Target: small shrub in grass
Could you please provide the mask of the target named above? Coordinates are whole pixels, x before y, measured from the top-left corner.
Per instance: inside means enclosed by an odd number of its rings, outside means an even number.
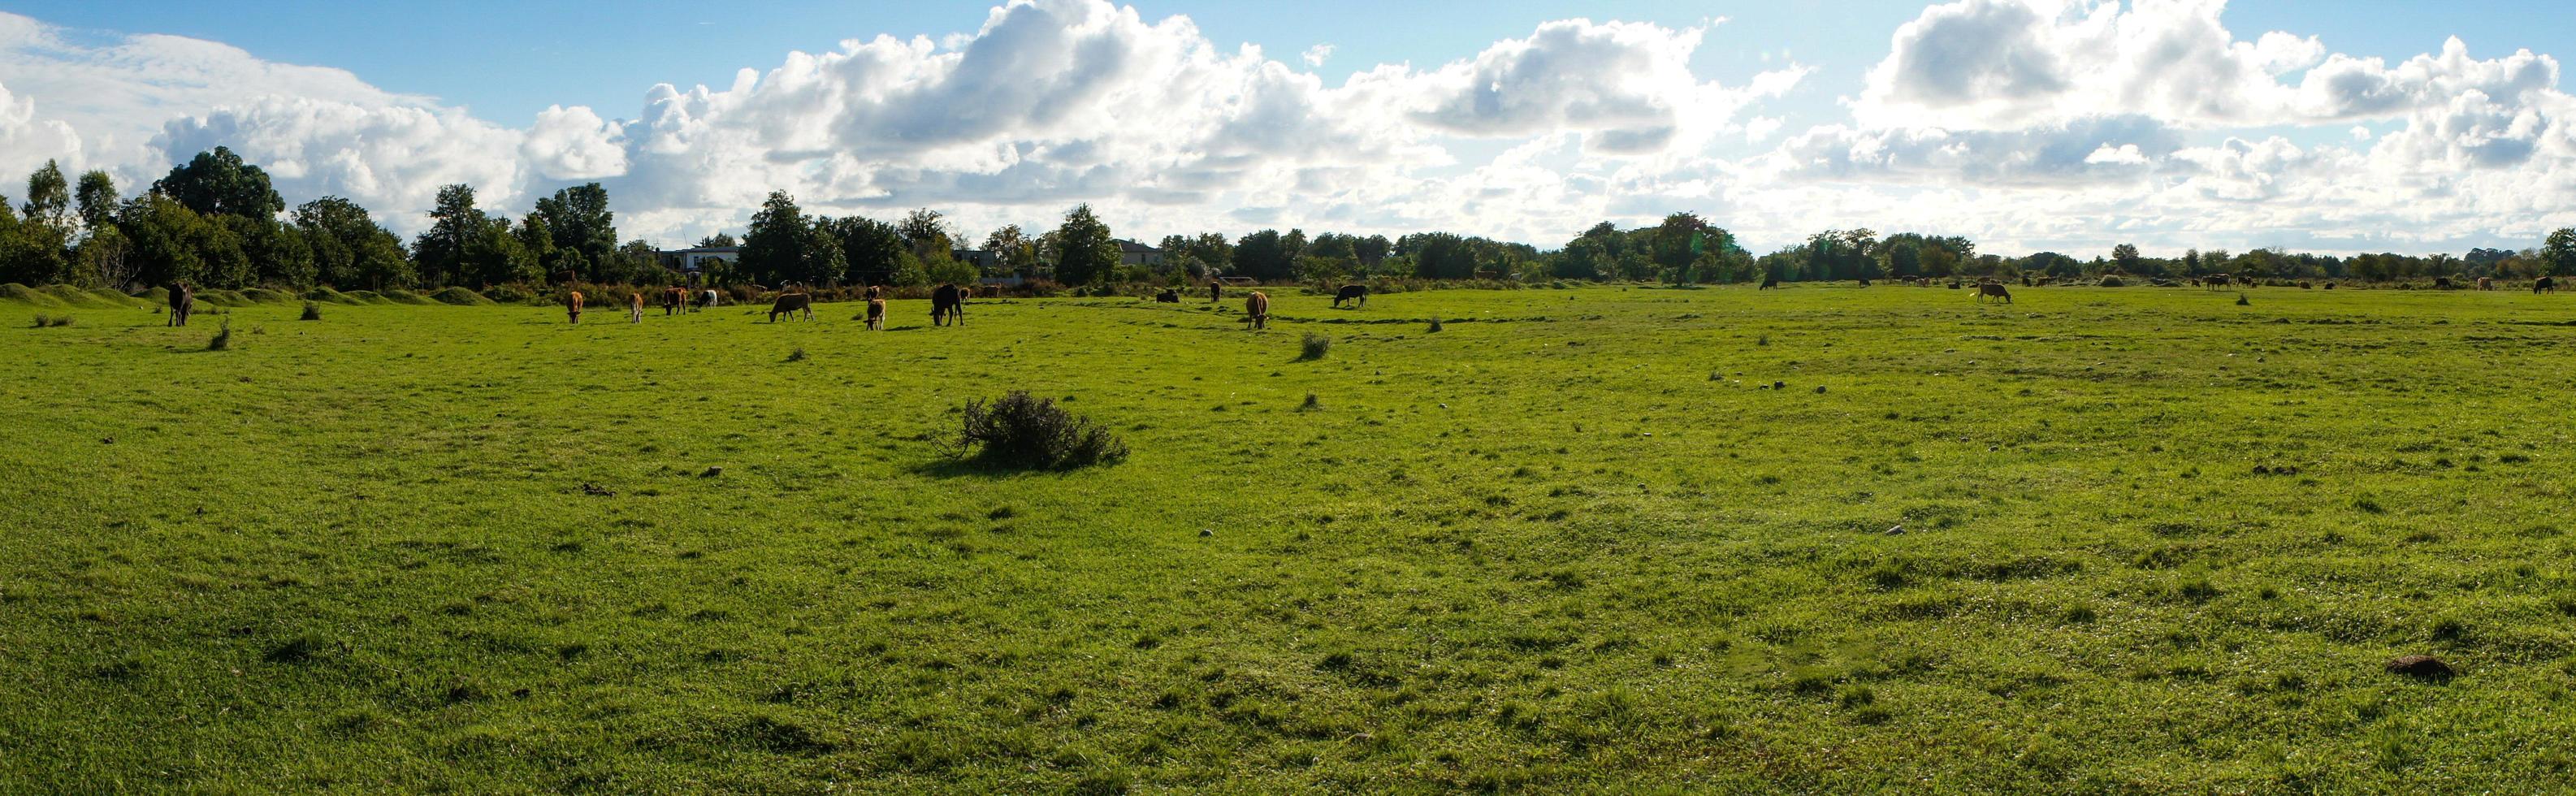
[[[2248,297],[2240,293],[2236,301],[2236,306],[2250,306],[2250,301]]]
[[[1427,331],[1430,333],[1437,333],[1442,331],[1443,327],[1442,321],[1436,317],[1430,320]]]
[[[228,350],[232,335],[228,317],[222,319],[221,329],[209,340],[208,350],[217,351]]]
[[[309,300],[304,303],[303,311],[299,320],[310,321],[316,321],[321,320],[321,315],[319,304]]]
[[[1102,426],[1057,407],[1052,400],[1034,397],[1017,389],[994,401],[970,400],[964,407],[961,437],[953,456],[972,459],[991,466],[1024,469],[1066,470],[1121,461],[1128,453],[1126,446]]]
[[[1309,333],[1304,336],[1301,345],[1301,354],[1300,359],[1309,361],[1323,358],[1329,351],[1331,344],[1331,338]]]
[[[34,328],[46,328],[52,325],[52,319],[46,314],[39,313],[35,315],[33,324]]]
[[[1321,409],[1320,400],[1319,396],[1315,393],[1310,392],[1305,395],[1303,403],[1298,407],[1298,411],[1317,411]]]
[[[790,362],[799,362],[808,359],[808,354],[801,346],[793,349],[787,357],[785,361]]]

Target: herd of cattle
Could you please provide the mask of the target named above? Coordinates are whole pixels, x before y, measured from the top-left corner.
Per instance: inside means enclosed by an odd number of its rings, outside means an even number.
[[[964,324],[964,306],[973,289],[950,283],[937,286],[931,293],[933,325]],[[661,289],[658,302],[666,315],[717,306],[723,297],[716,289],[690,289],[674,286]],[[813,295],[801,286],[790,285],[776,295],[767,316],[774,323],[781,315],[812,320]],[[194,310],[194,290],[183,281],[168,287],[169,326],[184,326]],[[2003,282],[1988,278],[1971,283],[1956,279],[1946,281],[1951,290],[1974,285],[1980,304],[1990,300],[2012,303],[2013,298]],[[862,292],[867,304],[865,319],[868,330],[883,330],[887,287],[869,286]],[[1246,319],[1253,329],[1264,329],[1270,316],[1268,296],[1255,290],[1245,298]],[[1365,308],[1370,290],[1365,284],[1346,284],[1337,289],[1332,306]],[[2184,281],[2194,287],[2257,286],[2257,281],[2251,276],[2216,274]],[[567,291],[563,300],[570,322],[577,324],[584,308],[584,295],[577,291]],[[640,323],[646,311],[645,293],[637,292],[629,296],[630,321]],[[2542,276],[2533,281],[2533,293],[2555,292],[2554,277]],[[2035,279],[2026,275],[2019,279],[2023,287],[2043,287],[2060,283],[2049,276]],[[1179,303],[1181,299],[1178,289],[1166,289],[1153,296],[1158,303]],[[1223,282],[1211,281],[1208,286],[1208,303],[1222,300]],[[1932,287],[1936,281],[1921,277],[1905,277],[1897,280],[1916,287]],[[2450,290],[2457,287],[2448,276],[2434,279],[2435,289]],[[2495,290],[2493,279],[2482,277],[2475,280],[2476,290]],[[1764,278],[1758,289],[1769,290],[1779,287],[1778,278]],[[2151,283],[2163,287],[2178,287],[2182,284],[2158,278]],[[2295,283],[2302,289],[2314,287],[2309,281]],[[2322,286],[2330,291],[2337,286],[2330,281]],[[1859,280],[1860,287],[1870,286],[1869,280]]]

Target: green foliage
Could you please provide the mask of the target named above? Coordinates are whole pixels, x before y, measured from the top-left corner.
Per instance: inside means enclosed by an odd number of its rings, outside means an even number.
[[[989,466],[1018,469],[1065,470],[1118,462],[1128,455],[1127,447],[1105,428],[1060,408],[1051,400],[1034,397],[1024,391],[1014,390],[993,401],[969,400],[961,413],[962,428],[956,447],[957,457],[970,458]]]
[[[1088,203],[1078,205],[1066,213],[1064,221],[1054,233],[1055,271],[1057,281],[1070,286],[1082,286],[1105,280],[1113,274],[1120,261],[1120,253],[1108,225],[1096,217]]]
[[[551,196],[536,201],[531,220],[540,222],[547,233],[545,249],[557,249],[577,253],[579,258],[565,258],[565,263],[574,268],[583,279],[595,282],[615,278],[600,269],[616,261],[617,234],[607,192],[598,182],[560,189]],[[552,262],[554,258],[541,255],[541,259]]]
[[[226,147],[218,146],[213,151],[199,153],[187,164],[174,167],[167,176],[155,183],[153,192],[169,196],[197,214],[210,216],[231,215],[254,219],[271,219],[284,210],[284,202],[273,189],[268,175],[258,166],[246,163]]]

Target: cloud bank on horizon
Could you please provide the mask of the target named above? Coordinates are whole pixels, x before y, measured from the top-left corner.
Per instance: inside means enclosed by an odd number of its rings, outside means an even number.
[[[267,168],[290,203],[330,194],[358,200],[399,232],[417,231],[441,184],[471,183],[489,208],[515,212],[562,184],[606,182],[625,234],[671,244],[741,225],[770,190],[786,190],[817,213],[886,215],[919,205],[944,210],[968,229],[1051,220],[1080,201],[1132,236],[1273,226],[1366,233],[1443,230],[1555,245],[1603,218],[1636,225],[1692,209],[1759,244],[1780,245],[1833,226],[1970,235],[1991,252],[2141,246],[2428,251],[2536,241],[2547,229],[2576,225],[2576,108],[2552,56],[2525,51],[2481,60],[2459,39],[2399,63],[2332,52],[2316,38],[2276,31],[2245,39],[2221,25],[2222,0],[1965,0],[1930,6],[1894,32],[1887,51],[1830,123],[1789,130],[1764,105],[1812,87],[1814,68],[1792,63],[1732,80],[1703,79],[1688,66],[1701,47],[1729,45],[1731,29],[1563,19],[1438,67],[1378,64],[1330,86],[1317,73],[1330,45],[1280,61],[1252,47],[1221,48],[1184,16],[1152,21],[1105,0],[1011,0],[969,35],[848,40],[828,53],[791,52],[765,71],[745,67],[728,87],[652,85],[634,110],[553,107],[514,127],[429,98],[382,91],[343,69],[271,63],[223,43],[146,33],[88,45],[41,21],[0,12],[0,191],[50,157],[71,169],[106,168],[130,193],[196,152],[223,144]]]

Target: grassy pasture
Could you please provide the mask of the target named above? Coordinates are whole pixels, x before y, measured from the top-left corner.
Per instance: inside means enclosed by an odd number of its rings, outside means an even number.
[[[1155,791],[1159,790],[2326,791],[2535,792],[2576,778],[2576,573],[2568,401],[2576,385],[2576,298],[2509,293],[2253,290],[2015,289],[2018,305],[1980,306],[1963,290],[1887,288],[1600,289],[1383,294],[1356,312],[1277,290],[1272,331],[1246,333],[1238,307],[1099,299],[979,301],[964,328],[930,329],[925,302],[893,302],[889,332],[863,332],[850,303],[818,306],[815,323],[764,323],[747,307],[627,324],[622,307],[593,307],[578,327],[550,308],[333,303],[302,323],[299,303],[250,303],[173,330],[145,308],[30,296],[0,308],[0,790]],[[942,458],[961,403],[1018,387],[1119,431],[1134,452],[1123,464],[1062,474],[979,471]],[[2459,667],[2445,682],[2385,674],[2383,660],[2422,651]],[[1329,353],[1300,360],[1303,333],[1330,336]],[[203,350],[225,316],[235,331],[229,351]]]

